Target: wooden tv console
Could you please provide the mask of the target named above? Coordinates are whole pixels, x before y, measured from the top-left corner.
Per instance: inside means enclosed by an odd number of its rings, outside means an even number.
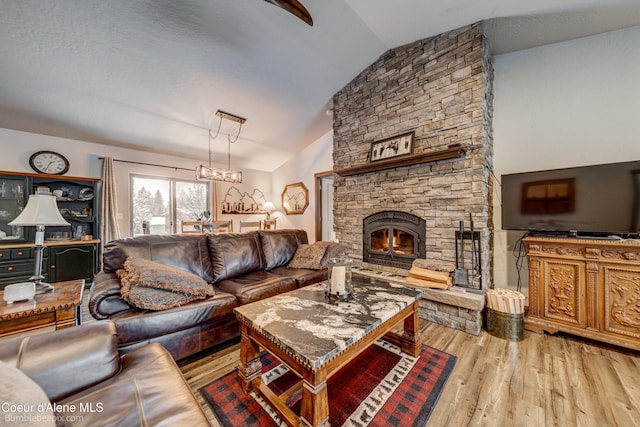
[[[545,331],[552,333],[560,331],[640,351],[640,240],[606,240],[571,238],[527,237],[523,240],[526,244],[529,266],[529,310],[524,323],[525,329],[541,333]]]

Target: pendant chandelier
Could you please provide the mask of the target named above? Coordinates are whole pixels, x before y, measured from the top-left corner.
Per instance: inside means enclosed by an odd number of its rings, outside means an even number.
[[[200,165],[195,169],[196,179],[202,179],[232,183],[242,183],[242,171],[236,170],[231,170],[230,165],[230,146],[238,140],[242,126],[246,121],[246,119],[235,115],[218,110],[215,114],[220,117],[219,125],[216,134],[212,135],[211,129],[209,129],[209,142],[208,151],[209,159],[208,166]],[[226,119],[238,123],[238,130],[233,140],[230,134],[227,134],[227,168],[214,168],[211,164],[211,140],[216,138],[219,135],[223,119]]]

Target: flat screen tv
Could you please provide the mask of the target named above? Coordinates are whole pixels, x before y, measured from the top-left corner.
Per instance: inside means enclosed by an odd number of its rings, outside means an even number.
[[[613,235],[636,235],[640,230],[640,161],[625,162],[502,175],[502,228],[506,230],[520,230],[600,236]]]

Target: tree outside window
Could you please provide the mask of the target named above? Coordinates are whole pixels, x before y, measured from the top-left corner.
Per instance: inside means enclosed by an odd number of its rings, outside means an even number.
[[[132,225],[131,229],[134,236],[144,234],[171,234],[179,232],[181,221],[186,220],[194,220],[205,211],[210,210],[210,188],[209,183],[181,180],[170,178],[165,178],[131,175],[131,211]]]

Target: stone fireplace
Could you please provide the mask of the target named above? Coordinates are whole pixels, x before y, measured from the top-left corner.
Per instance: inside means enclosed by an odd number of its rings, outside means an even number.
[[[425,243],[426,227],[426,221],[420,217],[399,211],[384,211],[370,215],[363,220],[363,261],[369,263],[409,269],[416,258],[424,258],[426,247]]]
[[[491,285],[492,235],[492,131],[493,67],[482,24],[478,23],[389,50],[334,96],[334,137],[333,158],[336,175],[334,193],[334,230],[339,241],[348,246],[355,267],[394,275],[408,276],[409,259],[403,249],[395,250],[398,245],[409,247],[407,235],[424,244],[424,248],[413,246],[414,256],[444,263],[455,263],[455,233],[461,221],[472,215],[480,240],[482,280],[478,281],[481,292]],[[372,144],[412,132],[413,142],[411,152],[395,159],[379,161],[371,159]],[[438,323],[466,323],[473,316],[472,325],[458,327],[476,334],[480,331],[477,313],[472,315],[448,302],[436,307],[436,317],[457,310],[459,318]],[[394,234],[395,219],[403,216],[419,218],[419,230]],[[386,212],[397,214],[372,232],[362,225]],[[425,311],[424,316],[433,320],[434,315]]]

